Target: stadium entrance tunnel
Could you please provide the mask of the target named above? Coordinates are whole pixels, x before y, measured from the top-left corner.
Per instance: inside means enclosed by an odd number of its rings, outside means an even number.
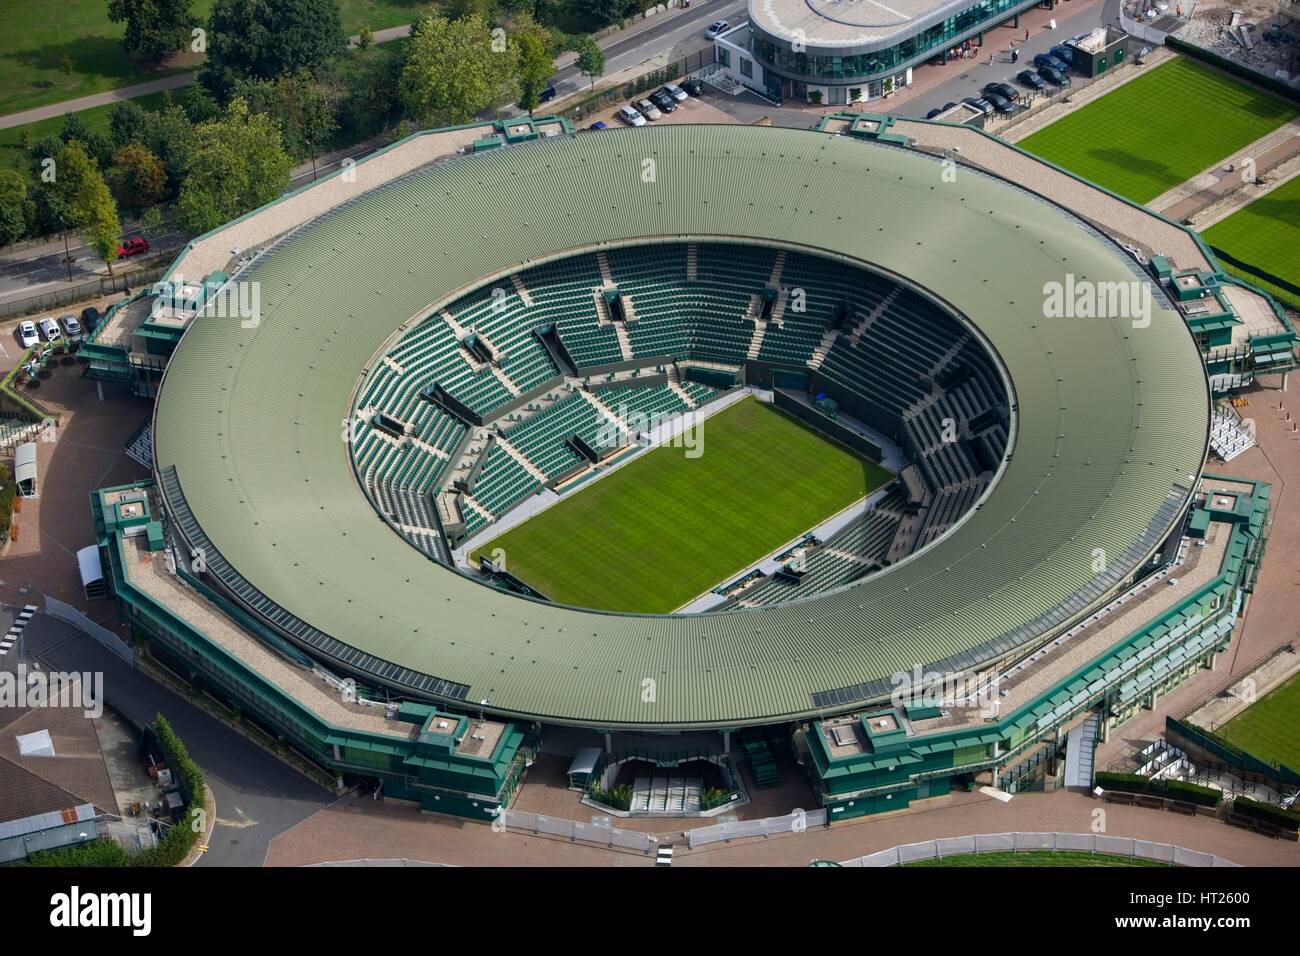
[[[354,388],[349,445],[355,475],[376,510],[414,548],[491,586],[537,600],[623,612],[721,611],[766,606],[834,592],[902,560],[955,528],[987,492],[1010,452],[1013,403],[1004,367],[974,327],[934,294],[865,262],[793,245],[723,239],[659,237],[576,250],[489,278],[430,306],[387,341]],[[767,409],[735,404],[747,387],[760,394]]]

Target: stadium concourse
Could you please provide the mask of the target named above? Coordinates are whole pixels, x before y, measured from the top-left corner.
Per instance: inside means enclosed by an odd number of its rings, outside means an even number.
[[[879,812],[988,782],[1015,791],[1053,773],[1085,726],[1099,738],[1211,662],[1228,641],[1258,566],[1271,493],[1268,483],[1204,475],[1211,402],[1200,346],[1181,304],[1187,278],[1163,261],[1149,272],[1084,217],[996,177],[910,148],[902,137],[707,125],[574,132],[564,121],[542,117],[418,135],[358,167],[354,186],[326,179],[231,225],[244,239],[202,236],[159,284],[129,300],[107,324],[170,343],[165,372],[104,349],[93,372],[126,368],[142,389],[157,387],[152,480],[98,491],[91,505],[119,608],[158,660],[190,676],[340,778],[380,779],[387,795],[482,820],[510,801],[545,739],[596,754],[575,765],[569,783],[606,807],[633,777],[704,780],[688,813],[715,813],[747,798],[738,760],[760,788],[797,763],[833,819]],[[752,569],[717,581],[720,603],[706,613],[652,615],[590,610],[556,601],[506,567],[457,564],[453,554],[540,494],[575,503],[615,485],[610,466],[646,452],[640,420],[673,420],[744,389],[871,468],[897,450],[904,467],[847,525],[751,556]],[[1050,284],[1079,281],[1131,285],[1150,297],[1146,314],[1049,319],[1043,305]],[[625,547],[605,558],[633,576],[642,557]],[[710,514],[689,526],[707,535]]]

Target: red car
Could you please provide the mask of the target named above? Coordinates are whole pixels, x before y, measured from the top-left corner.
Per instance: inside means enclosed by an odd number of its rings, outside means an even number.
[[[142,237],[134,237],[125,240],[118,246],[117,253],[119,258],[127,257],[148,251],[150,247],[148,241]]]

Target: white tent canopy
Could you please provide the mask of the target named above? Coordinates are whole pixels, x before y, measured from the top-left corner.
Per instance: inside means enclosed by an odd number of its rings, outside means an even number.
[[[37,446],[33,441],[17,445],[15,452],[15,481],[17,485],[19,495],[26,497],[37,497]]]
[[[82,585],[87,598],[93,599],[105,596],[105,589],[102,565],[98,546],[92,545],[79,549],[76,556]]]

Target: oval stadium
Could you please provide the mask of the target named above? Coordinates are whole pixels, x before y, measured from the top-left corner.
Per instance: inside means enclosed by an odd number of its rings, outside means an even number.
[[[805,774],[821,808],[839,818],[900,808],[964,785],[1024,786],[1081,726],[1102,737],[1225,647],[1258,558],[1269,486],[1205,474],[1213,409],[1204,348],[1187,322],[1183,279],[1230,283],[1163,247],[1135,252],[1091,207],[902,132],[698,125],[581,131],[548,117],[422,133],[190,244],[162,282],[129,298],[110,318],[168,339],[152,425],[153,480],[99,491],[92,498],[101,551],[121,611],[163,664],[197,682],[338,778],[379,778],[389,796],[477,819],[510,803],[535,755],[553,741],[578,789],[610,788],[629,761],[670,769],[694,760],[731,802],[782,774]]]

